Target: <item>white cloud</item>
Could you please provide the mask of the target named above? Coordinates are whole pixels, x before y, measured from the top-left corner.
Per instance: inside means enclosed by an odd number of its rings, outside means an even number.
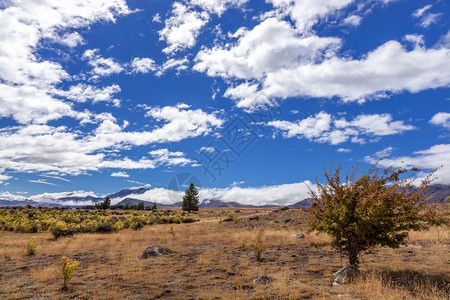
[[[374,157],[377,159],[381,159],[390,156],[393,150],[393,146],[392,148],[391,146],[376,152],[375,154],[374,152]]]
[[[33,183],[46,184],[44,185],[58,186],[58,185],[47,181],[43,179],[40,179],[36,180],[28,180],[29,182]]]
[[[58,90],[54,89],[54,94],[77,102],[85,102],[89,100],[95,103],[103,101],[115,103],[119,101],[118,99],[114,98],[114,95],[120,92],[121,88],[116,84],[102,88],[100,88],[90,85],[81,83],[70,87],[68,91]]]
[[[306,138],[311,141],[322,143],[328,143],[335,145],[348,141],[349,139],[353,142],[362,143],[365,141],[361,136],[384,136],[397,134],[414,129],[413,125],[406,125],[401,121],[392,121],[392,115],[386,114],[360,115],[348,122],[345,118],[333,118],[329,113],[321,112],[317,114],[295,122],[275,120],[266,124],[280,130],[285,138],[290,138],[295,137],[302,138]]]
[[[430,9],[431,9],[432,5],[430,4],[425,6],[421,8],[420,8],[413,12],[412,16],[416,17],[417,18],[421,17],[422,16]]]
[[[359,26],[362,20],[362,17],[357,15],[351,15],[347,17],[342,21],[343,26],[344,25],[357,27],[358,26]]]
[[[13,177],[8,175],[2,174],[0,172],[0,184],[4,183],[3,182],[8,180],[12,178]],[[1,198],[1,194],[0,196]]]
[[[445,128],[450,130],[450,113],[442,112],[438,112],[440,113],[435,114],[429,122],[431,124],[444,127]]]
[[[160,17],[159,13],[158,13],[154,15],[152,19],[152,22],[157,23],[162,23],[161,16]]]
[[[331,14],[335,13],[351,4],[355,0],[335,0],[331,1],[327,0],[267,0],[270,2],[284,14],[289,15],[295,22],[297,29],[301,32],[307,32],[322,19]]]
[[[449,32],[445,35],[441,36],[436,44],[436,47],[439,48],[450,48],[450,31],[447,31]]]
[[[448,184],[450,181],[450,144],[440,144],[432,146],[428,149],[414,152],[412,156],[405,156],[381,160],[380,163],[383,166],[388,167],[393,165],[402,166],[409,168],[415,167],[423,170],[427,172],[435,169],[441,167],[434,175],[438,179],[432,183]],[[416,182],[417,183],[427,175],[425,172],[421,174]],[[376,160],[370,157],[366,157],[366,161],[373,162]]]
[[[429,14],[422,19],[421,26],[424,28],[426,28],[433,24],[437,23],[441,17],[442,15],[441,13],[437,13],[435,14]]]
[[[336,151],[339,153],[348,153],[352,152],[352,150],[347,148],[338,148]]]
[[[427,5],[422,8],[416,10],[412,15],[413,17],[418,18],[419,18],[421,22],[420,25],[421,27],[426,28],[430,26],[432,24],[437,23],[440,18],[442,15],[442,13],[438,13],[434,14],[433,13],[429,13],[429,11],[432,7],[431,3],[430,5]]]
[[[71,33],[67,33],[62,36],[58,35],[57,35],[52,39],[56,42],[67,46],[71,48],[77,47],[77,46],[85,44],[85,42],[82,36],[77,32],[73,32]]]
[[[155,158],[143,157],[137,160],[133,160],[126,157],[120,158],[116,152],[122,149],[128,149],[132,147],[167,142],[173,142],[208,134],[215,128],[220,127],[224,121],[218,118],[215,113],[208,114],[200,109],[193,110],[184,104],[173,106],[147,108],[147,116],[161,123],[150,131],[125,131],[125,126],[119,126],[116,119],[109,115],[99,115],[100,123],[91,133],[87,132],[72,131],[63,126],[33,125],[4,128],[0,133],[0,168],[10,169],[21,172],[55,172],[59,174],[70,174],[74,175],[83,174],[89,171],[97,171],[103,168],[122,169],[137,169],[154,168],[162,164],[187,164],[191,162],[180,155],[180,152],[170,153],[155,152]]]
[[[203,152],[212,153],[216,150],[214,146],[208,147],[204,147],[206,146],[202,147],[201,147],[199,152]]]
[[[91,191],[78,190],[78,191],[65,192],[55,193],[45,193],[29,196],[31,197],[26,197],[26,199],[41,203],[51,203],[64,205],[77,206],[92,205],[95,203],[90,200],[84,201],[68,200],[62,198],[83,198],[87,197],[100,198],[97,194]],[[24,196],[23,200],[25,200]]]
[[[191,10],[191,8],[180,2],[174,2],[172,10],[172,16],[165,21],[165,27],[159,32],[160,36],[160,40],[164,40],[168,46],[162,51],[167,54],[172,54],[185,49],[193,47],[196,43],[197,36],[199,35],[201,28],[209,21],[209,14],[205,12],[199,12]]]
[[[228,35],[230,39],[227,44],[219,43],[210,48],[203,48],[196,56],[193,69],[213,77],[222,77],[230,86],[223,95],[236,101],[238,107],[253,109],[277,104],[277,100],[296,97],[332,98],[337,97],[345,101],[363,101],[388,97],[392,94],[404,92],[417,93],[423,90],[450,86],[450,50],[443,41],[434,49],[424,47],[420,35],[407,35],[404,40],[415,43],[415,48],[409,51],[398,41],[391,40],[359,58],[350,58],[347,53],[343,58],[338,53],[342,43],[341,39],[333,37],[319,37],[312,31],[304,29],[310,28],[323,16],[347,5],[352,1],[336,1],[331,4],[327,1],[295,1],[273,0],[274,5],[290,16],[308,14],[305,18],[293,17],[297,25],[281,20],[280,14],[265,19],[252,29],[240,28],[234,33]],[[301,11],[296,8],[312,5]]]
[[[130,176],[125,172],[115,172],[110,175],[112,177],[120,177],[127,178]]]
[[[405,35],[404,39],[414,44],[415,47],[421,47],[425,44],[424,43],[423,35],[413,34],[407,34],[409,35]]]
[[[90,49],[83,52],[82,59],[88,60],[88,64],[92,67],[91,73],[100,76],[108,76],[112,74],[117,74],[123,72],[124,68],[120,63],[116,62],[114,58],[106,58],[102,57],[99,53],[99,49]]]
[[[154,150],[148,153],[154,158],[155,163],[159,165],[163,165],[174,166],[178,165],[183,166],[194,163],[195,162],[191,160],[184,157],[186,155],[182,152],[171,152],[167,149],[157,149],[159,150]]]
[[[13,194],[8,191],[4,192],[1,192],[0,195],[0,199],[4,200],[15,201],[25,201],[27,198],[21,195]]]
[[[255,187],[240,187],[234,184],[227,188],[203,188],[199,189],[199,197],[201,203],[207,200],[219,200],[225,202],[237,202],[246,205],[274,205],[274,206],[295,204],[309,197],[308,191],[308,187],[314,188],[309,180],[304,182],[271,186]],[[173,204],[182,201],[184,191],[175,191],[162,188],[154,188],[142,194],[132,194],[125,197],[128,197],[151,202],[155,202],[163,204]],[[110,201],[115,204],[125,199],[123,198],[114,198]]]
[[[188,69],[189,61],[187,58],[179,59],[170,58],[161,65],[157,67],[157,71],[156,71],[155,75],[159,77],[169,70],[176,70],[178,75],[181,71]]]
[[[134,58],[131,64],[132,70],[132,72],[137,73],[148,73],[151,71],[155,71],[157,67],[156,68],[155,62],[153,59],[147,58]]]
[[[201,8],[206,11],[207,11],[212,14],[216,14],[220,16],[227,10],[231,7],[240,7],[249,1],[247,0],[190,0],[189,2],[190,4]]]
[[[114,22],[117,16],[124,15],[131,13],[124,0],[103,0],[86,2],[82,0],[65,1],[47,0],[37,1],[31,0],[23,1],[8,1],[3,3],[3,8],[0,12],[0,80],[0,116],[13,118],[20,123],[45,123],[65,116],[76,117],[77,113],[65,102],[52,96],[55,85],[71,78],[58,62],[46,60],[36,54],[42,41],[51,41],[64,44],[70,47],[75,47],[83,43],[82,37],[76,30],[100,21]]]

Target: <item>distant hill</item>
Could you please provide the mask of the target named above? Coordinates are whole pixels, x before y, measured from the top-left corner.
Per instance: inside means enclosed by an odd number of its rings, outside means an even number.
[[[147,188],[133,188],[129,189],[124,189],[116,193],[110,195],[108,196],[112,199],[117,198],[122,198],[126,197],[130,195],[142,194],[149,190],[151,190]]]
[[[141,203],[139,202],[144,202],[144,205],[147,206],[152,206],[153,204],[153,202],[145,201],[133,198],[125,198],[125,199],[121,201],[116,204],[117,206],[126,205],[128,203],[130,205],[135,205]]]
[[[447,196],[450,196],[450,185],[435,184],[435,185],[430,186],[430,187],[432,191],[430,196],[428,200],[429,203],[439,203],[444,202],[444,201]]]
[[[21,206],[30,205],[36,207],[40,206],[44,207],[59,207],[63,206],[74,207],[83,206],[87,202],[97,203],[98,202],[103,201],[103,198],[88,196],[84,197],[70,197],[47,199],[42,202],[36,202],[28,199],[23,201],[0,199],[0,206]],[[125,189],[108,196],[112,199],[124,199],[117,203],[117,205],[125,205],[127,202],[131,205],[137,204],[143,201],[146,207],[153,205],[153,201],[144,201],[139,199],[139,195],[140,195],[145,193],[152,189],[146,188],[136,188],[132,189]],[[266,207],[268,206],[249,205],[241,204],[238,199],[231,202],[225,202],[220,199],[203,199],[199,205],[200,207],[213,208],[219,207],[230,208],[247,208]],[[450,185],[437,184],[430,186],[431,192],[428,202],[431,203],[439,203],[444,202],[445,198],[450,195]],[[311,198],[307,198],[292,205],[287,205],[290,207],[311,206]],[[157,202],[158,207],[181,207],[181,201],[172,205],[162,204]]]

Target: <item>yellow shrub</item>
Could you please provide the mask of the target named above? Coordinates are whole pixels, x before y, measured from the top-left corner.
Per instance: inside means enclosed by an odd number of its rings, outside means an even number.
[[[69,281],[73,278],[75,270],[79,267],[79,262],[75,260],[70,259],[64,256],[61,259],[61,267],[63,283],[63,289],[66,290],[68,286]]]
[[[26,244],[27,250],[27,254],[30,255],[34,255],[36,253],[37,247],[37,237],[35,237],[27,241],[27,246]]]

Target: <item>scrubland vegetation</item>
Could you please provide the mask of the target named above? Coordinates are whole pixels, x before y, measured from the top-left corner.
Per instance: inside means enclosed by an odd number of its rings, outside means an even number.
[[[432,227],[427,231],[411,232],[399,249],[377,246],[360,257],[360,275],[357,280],[345,285],[334,286],[332,273],[347,264],[346,258],[330,246],[331,239],[325,234],[307,233],[308,209],[239,209],[240,212],[201,208],[195,216],[200,222],[185,224],[154,224],[137,231],[129,228],[107,234],[81,232],[70,238],[65,237],[55,240],[47,230],[34,233],[22,233],[6,230],[0,232],[0,299],[64,299],[68,298],[87,299],[448,299],[450,288],[450,233],[447,227]],[[160,245],[171,249],[173,253],[141,260],[136,257],[150,245]],[[78,264],[65,291],[63,287],[62,261],[64,256]],[[60,221],[63,215],[75,216],[83,213],[76,210],[42,210]],[[273,279],[269,284],[256,284],[252,280],[263,273]],[[36,237],[35,255],[27,255],[27,242]],[[115,211],[107,211],[103,217],[122,216]],[[234,219],[225,222],[223,216],[233,213]],[[439,207],[440,211],[449,211],[449,207],[444,204]],[[296,233],[304,233],[306,238],[293,238]],[[15,213],[31,212],[27,209],[19,209]],[[3,209],[2,218],[5,212],[13,213],[11,209]],[[172,212],[168,216],[179,216],[179,212]],[[137,217],[132,214],[123,216],[127,218]],[[257,256],[261,250],[259,262]]]
[[[182,215],[175,211],[159,211],[145,212],[101,210],[75,209],[49,208],[17,207],[11,208],[0,208],[0,231],[12,231],[20,233],[36,233],[49,230],[55,239],[65,236],[71,236],[77,233],[104,233],[113,232],[129,228],[137,230],[142,228],[146,225],[170,223],[184,223],[197,221],[194,218]]]

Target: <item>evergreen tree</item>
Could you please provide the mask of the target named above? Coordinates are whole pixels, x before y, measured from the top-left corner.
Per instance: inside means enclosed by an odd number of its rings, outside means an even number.
[[[136,210],[144,210],[145,206],[144,202],[140,201],[142,202],[139,202],[136,206]]]
[[[199,210],[198,203],[199,201],[198,192],[196,188],[192,182],[189,187],[185,192],[185,194],[183,198],[182,206],[182,210],[190,212],[193,211],[197,211]]]
[[[130,208],[128,202],[124,205],[123,209],[125,210],[129,210]]]
[[[156,202],[154,202],[151,209],[153,210],[151,211],[156,211],[157,209],[157,207]]]
[[[103,202],[102,205],[103,203],[103,207],[101,208],[106,209],[110,209],[111,203],[111,201],[108,195]]]

